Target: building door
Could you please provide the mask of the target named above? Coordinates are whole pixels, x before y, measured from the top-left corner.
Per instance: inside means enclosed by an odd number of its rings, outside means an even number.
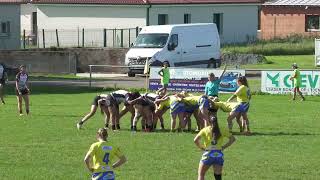
[[[37,23],[37,12],[32,12],[31,19],[31,35],[30,40],[32,45],[36,45],[37,41],[38,28]]]

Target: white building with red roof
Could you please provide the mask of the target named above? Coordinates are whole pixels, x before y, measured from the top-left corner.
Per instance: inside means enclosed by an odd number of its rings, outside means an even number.
[[[102,33],[99,32],[103,29],[114,29],[142,27],[148,25],[174,24],[193,23],[216,23],[219,30],[221,41],[223,43],[235,43],[244,42],[256,38],[257,34],[258,20],[258,7],[262,4],[261,0],[20,0],[0,0],[3,1],[21,2],[21,34],[25,29],[26,36],[41,35],[42,29],[54,35],[54,32],[57,28],[60,36],[78,36],[82,29],[89,30],[97,29],[98,33],[92,38],[101,39]],[[47,36],[45,41],[55,41],[54,37]],[[61,44],[67,37],[60,38]],[[41,36],[37,41],[41,43]],[[77,28],[80,32],[76,32]]]

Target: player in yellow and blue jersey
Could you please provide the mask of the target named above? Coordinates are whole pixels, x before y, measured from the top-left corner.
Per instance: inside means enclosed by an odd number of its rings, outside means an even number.
[[[251,98],[251,94],[246,77],[244,76],[240,76],[237,80],[237,85],[238,83],[239,87],[235,93],[226,101],[229,102],[236,98],[237,100],[240,104],[239,108],[237,108],[237,112],[239,112],[243,119],[242,123],[242,127],[244,131],[244,134],[249,135],[251,134],[249,126],[249,122],[248,118],[247,113],[249,109],[250,104],[249,103]],[[232,129],[232,121],[231,119],[228,123],[229,130],[231,131]],[[241,117],[236,117],[239,118]]]
[[[100,128],[97,133],[97,138],[98,142],[92,144],[84,159],[85,164],[88,169],[92,174],[92,180],[114,180],[115,178],[114,169],[120,166],[126,162],[126,158],[121,152],[119,148],[114,146],[109,142],[107,141],[108,135],[107,130],[104,128]]]
[[[214,176],[216,180],[221,180],[222,172],[224,161],[224,157],[223,150],[230,146],[235,142],[235,138],[231,133],[226,130],[219,128],[218,121],[216,116],[210,116],[209,120],[210,126],[204,128],[198,133],[194,139],[196,146],[204,152],[201,159],[199,163],[198,174],[198,180],[204,180],[205,175],[208,169],[212,166],[214,171]],[[227,138],[229,142],[224,143],[225,138]],[[202,145],[200,142],[201,138],[204,141]]]

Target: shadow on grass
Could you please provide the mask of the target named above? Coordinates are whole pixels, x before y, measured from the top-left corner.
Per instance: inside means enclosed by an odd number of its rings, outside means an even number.
[[[298,133],[300,132],[295,133],[281,132],[266,132],[268,133],[260,132],[253,132],[251,136],[316,136],[320,135],[320,134],[314,133]]]

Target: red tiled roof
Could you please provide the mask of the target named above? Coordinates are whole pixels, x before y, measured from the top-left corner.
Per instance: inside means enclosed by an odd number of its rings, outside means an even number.
[[[121,4],[128,5],[142,5],[146,3],[142,0],[33,0],[32,4],[33,3],[38,4],[36,3],[43,4],[100,4],[123,5]]]
[[[0,0],[0,4],[20,4],[24,3],[23,0]]]
[[[247,3],[245,4],[252,3],[262,3],[262,0],[147,0],[151,3],[149,4],[240,4]]]
[[[164,4],[239,4],[258,3],[262,3],[263,0],[0,0],[0,4],[4,3],[7,4],[31,3],[38,4],[102,4],[121,5],[133,5]]]

